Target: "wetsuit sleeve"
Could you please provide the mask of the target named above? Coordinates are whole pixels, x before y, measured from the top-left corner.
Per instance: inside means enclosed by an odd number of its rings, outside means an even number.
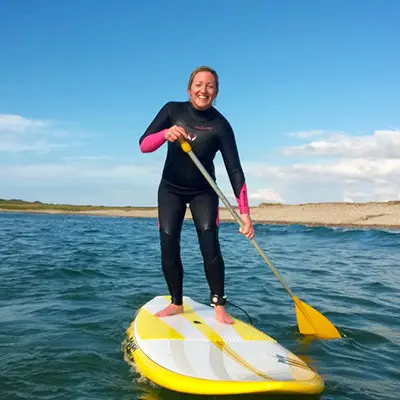
[[[148,152],[152,152],[156,150],[163,144],[167,141],[164,136],[166,129],[170,128],[170,103],[166,103],[158,113],[139,140],[140,150],[145,153]]]
[[[244,173],[241,166],[239,155],[233,130],[227,121],[225,128],[220,136],[220,150],[232,187],[241,214],[249,214],[249,208],[247,190]]]

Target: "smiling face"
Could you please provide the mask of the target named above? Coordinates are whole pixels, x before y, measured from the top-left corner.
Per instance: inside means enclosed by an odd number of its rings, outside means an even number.
[[[188,91],[191,103],[194,107],[200,110],[205,110],[211,106],[218,93],[218,83],[215,76],[212,72],[208,71],[201,71],[194,74],[192,79]]]

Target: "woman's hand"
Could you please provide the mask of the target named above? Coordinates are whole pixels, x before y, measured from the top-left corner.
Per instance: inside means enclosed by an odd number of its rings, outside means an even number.
[[[243,227],[244,228],[240,227],[239,232],[241,233],[248,238],[251,239],[254,237],[254,228],[250,217],[249,214],[241,214],[240,216],[242,221],[244,225]]]
[[[182,127],[175,125],[166,130],[166,131],[164,135],[165,139],[169,141],[170,142],[174,142],[180,138],[181,137],[185,138],[186,139],[188,138],[188,134],[186,132]]]

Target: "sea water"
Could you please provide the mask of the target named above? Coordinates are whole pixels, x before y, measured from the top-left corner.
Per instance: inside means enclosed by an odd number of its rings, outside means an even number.
[[[161,271],[159,241],[156,219],[15,213],[0,213],[0,400],[29,399],[199,399],[203,397],[174,393],[143,381],[125,361],[122,348],[126,330],[139,307],[156,295],[168,293]],[[320,374],[327,386],[320,396],[295,397],[269,396],[225,396],[220,399],[251,399],[398,400],[400,395],[400,232],[395,230],[353,229],[255,224],[256,240],[292,290],[298,297],[322,313],[338,328],[344,337],[339,340],[310,340],[298,333],[293,301],[250,242],[238,233],[238,226],[234,223],[221,223],[220,240],[226,267],[226,293],[231,304],[228,311],[265,332],[302,358]],[[184,265],[184,294],[206,304],[209,295],[193,221],[185,221],[182,234],[182,257]]]

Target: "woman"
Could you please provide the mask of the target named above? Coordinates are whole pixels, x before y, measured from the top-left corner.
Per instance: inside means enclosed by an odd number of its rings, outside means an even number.
[[[145,153],[154,151],[168,141],[168,151],[158,191],[158,211],[161,248],[162,268],[171,297],[171,303],[156,315],[163,317],[183,312],[183,268],[180,255],[180,237],[187,204],[190,208],[196,229],[204,264],[205,273],[210,289],[210,304],[214,307],[216,319],[223,323],[234,323],[233,319],[225,312],[226,297],[224,293],[224,261],[221,254],[218,233],[218,197],[192,160],[180,147],[178,139],[182,137],[191,141],[192,150],[215,181],[214,159],[217,151],[221,152],[234,193],[238,203],[240,214],[245,227],[239,231],[249,238],[254,237],[254,231],[249,213],[246,185],[232,128],[224,116],[213,107],[213,103],[218,94],[219,82],[217,73],[211,67],[199,67],[192,72],[188,84],[189,101],[181,102],[169,102],[162,108],[139,140],[141,151]]]

